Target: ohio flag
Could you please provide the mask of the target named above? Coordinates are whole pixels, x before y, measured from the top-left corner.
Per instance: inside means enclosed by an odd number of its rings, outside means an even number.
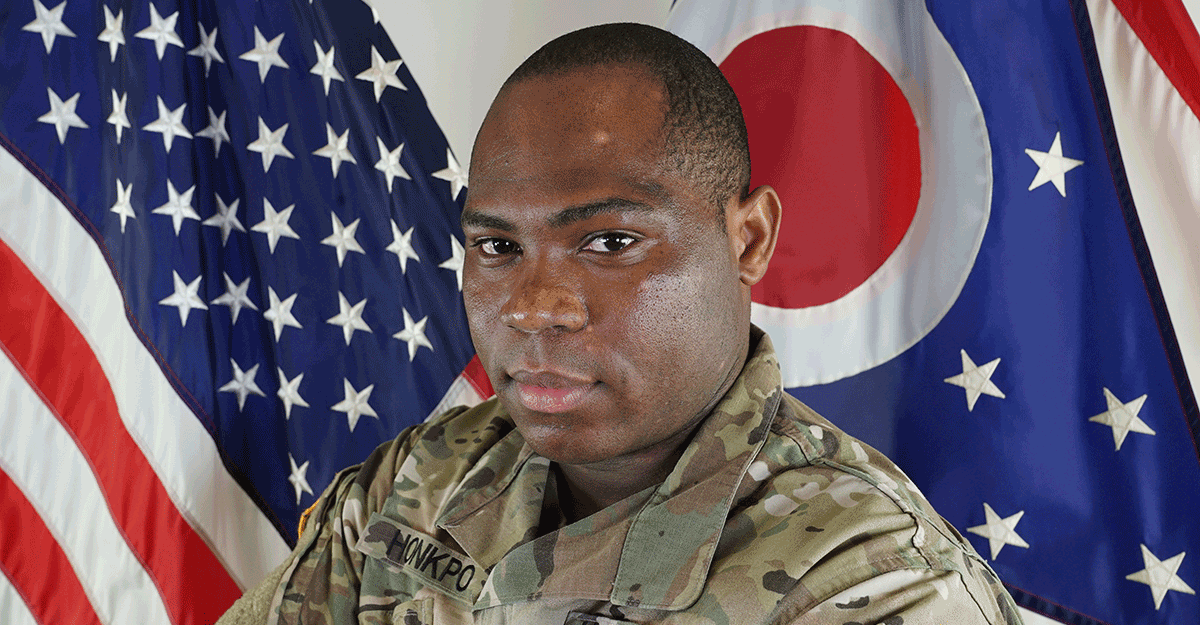
[[[767,1],[677,0],[669,27],[714,57],[731,81],[746,112],[755,184],[774,184],[785,203],[781,241],[767,276],[754,292],[753,320],[772,335],[790,392],[895,459],[942,513],[989,559],[1022,608],[1026,621],[1095,624],[1200,623],[1200,455],[1200,417],[1188,371],[1200,372],[1200,255],[1193,243],[1200,231],[1200,37],[1179,0],[1062,0],[1028,3],[887,0]]]

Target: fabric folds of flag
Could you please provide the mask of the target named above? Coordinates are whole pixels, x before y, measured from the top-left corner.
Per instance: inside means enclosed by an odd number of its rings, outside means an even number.
[[[993,3],[679,0],[673,8],[669,27],[713,56],[733,83],[747,116],[755,183],[776,185],[784,201],[783,235],[770,271],[754,292],[754,320],[772,335],[790,392],[894,458],[937,507],[988,558],[1021,606],[1027,623],[1200,623],[1200,530],[1194,515],[1200,508],[1200,421],[1192,382],[1200,367],[1197,311],[1200,257],[1186,242],[1200,231],[1200,38],[1180,1],[1073,0],[1015,7]]]
[[[410,74],[367,3],[110,0],[106,2],[16,0],[0,7],[0,297],[0,623],[208,623],[287,554],[299,515],[339,470],[360,460],[376,445],[450,403],[478,401],[486,380],[475,364],[460,299],[463,248],[457,221],[467,182]]]

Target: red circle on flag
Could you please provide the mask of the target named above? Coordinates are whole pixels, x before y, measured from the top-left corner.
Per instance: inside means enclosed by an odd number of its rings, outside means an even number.
[[[897,248],[913,220],[921,190],[921,159],[917,125],[909,103],[887,70],[849,34],[827,28],[799,25],[770,30],[753,36],[739,44],[720,65],[737,94],[746,119],[752,165],[751,189],[766,183],[774,187],[781,197],[783,213],[779,243],[767,274],[752,290],[753,302],[792,310],[836,301],[866,281]]]

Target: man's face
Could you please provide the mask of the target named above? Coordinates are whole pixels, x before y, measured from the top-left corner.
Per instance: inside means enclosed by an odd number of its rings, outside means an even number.
[[[667,165],[661,146],[666,93],[641,66],[612,64],[522,80],[501,94],[479,133],[472,162],[472,181],[462,221],[468,246],[462,292],[474,344],[499,397],[534,451],[563,464],[588,464],[679,444],[722,395],[742,367],[748,343],[748,291],[739,279],[738,250],[718,222],[717,211],[703,190]]]

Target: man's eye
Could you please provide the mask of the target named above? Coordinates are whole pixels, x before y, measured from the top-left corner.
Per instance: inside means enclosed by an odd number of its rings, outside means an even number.
[[[508,255],[518,253],[520,250],[516,243],[505,239],[489,238],[476,243],[484,254],[490,256]]]
[[[619,251],[636,242],[636,239],[632,236],[620,233],[607,233],[595,237],[584,246],[583,250],[606,253],[611,253]]]

